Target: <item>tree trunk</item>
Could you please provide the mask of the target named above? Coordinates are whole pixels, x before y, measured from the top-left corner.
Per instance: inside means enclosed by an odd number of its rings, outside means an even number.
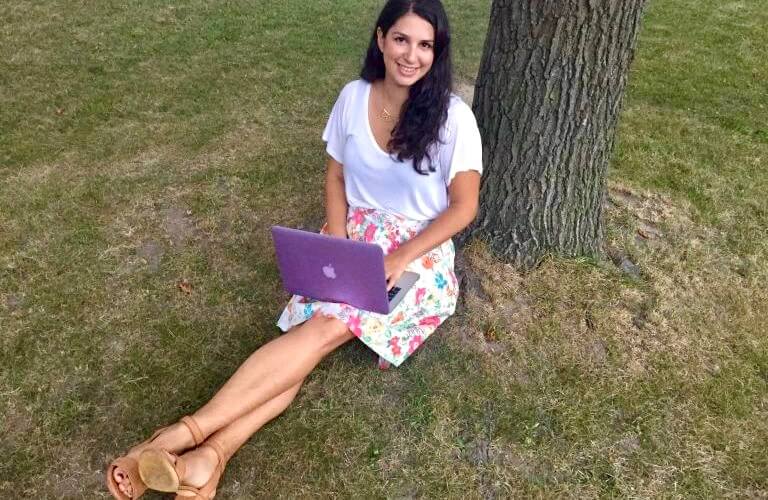
[[[524,267],[532,266],[548,253],[572,256],[598,254],[602,238],[601,214],[607,168],[612,150],[621,103],[634,50],[645,0],[494,0],[481,66],[476,84],[473,107],[483,139],[485,171],[481,189],[481,205],[477,220],[462,237],[472,236],[487,240],[493,251]]]

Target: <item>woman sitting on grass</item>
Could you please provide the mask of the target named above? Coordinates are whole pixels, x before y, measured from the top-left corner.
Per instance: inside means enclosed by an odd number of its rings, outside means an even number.
[[[388,287],[394,285],[406,269],[420,274],[419,281],[389,316],[356,309],[348,305],[315,301],[293,295],[277,324],[286,333],[256,350],[239,368],[210,401],[193,414],[162,430],[112,463],[107,472],[108,488],[117,499],[136,498],[148,488],[177,494],[181,497],[213,498],[226,462],[258,429],[284,411],[296,395],[305,378],[328,353],[357,337],[379,355],[379,366],[400,365],[455,309],[459,285],[453,272],[454,250],[451,237],[468,225],[476,215],[482,159],[480,137],[472,110],[453,93],[448,18],[439,0],[388,0],[378,19],[359,80],[346,84],[335,103],[323,135],[328,154],[325,188],[327,225],[322,230],[330,235],[375,243],[383,248]]]

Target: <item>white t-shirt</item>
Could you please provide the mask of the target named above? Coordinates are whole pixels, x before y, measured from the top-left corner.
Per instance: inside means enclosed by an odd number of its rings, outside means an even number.
[[[451,96],[447,119],[440,133],[441,141],[431,146],[430,153],[436,171],[423,176],[415,171],[412,160],[399,162],[394,155],[386,154],[375,141],[368,119],[368,106],[371,84],[363,80],[357,80],[349,83],[343,88],[334,106],[323,134],[323,140],[327,142],[326,152],[334,159],[343,165],[346,195],[349,206],[379,209],[400,215],[413,220],[432,220],[449,206],[448,186],[458,172],[470,170],[482,172],[482,153],[481,138],[474,115],[469,107],[456,95]]]

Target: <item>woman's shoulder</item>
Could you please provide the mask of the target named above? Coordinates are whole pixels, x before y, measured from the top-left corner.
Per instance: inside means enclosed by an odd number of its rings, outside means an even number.
[[[454,93],[451,93],[448,108],[448,120],[458,120],[470,116],[474,117],[471,107],[458,95]]]
[[[445,125],[446,133],[445,139],[450,140],[457,130],[466,129],[470,127],[478,128],[475,116],[470,106],[464,102],[462,98],[456,94],[452,93],[450,98]]]
[[[339,97],[345,99],[345,100],[352,99],[359,95],[366,90],[368,85],[370,85],[368,82],[362,79],[357,79],[346,83],[339,93]]]

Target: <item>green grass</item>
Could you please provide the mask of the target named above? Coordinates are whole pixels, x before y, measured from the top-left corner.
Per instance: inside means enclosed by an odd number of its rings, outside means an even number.
[[[764,29],[767,15],[757,2],[727,2],[705,1],[686,8],[685,2],[664,2],[651,6],[645,19],[644,31],[639,44],[639,55],[633,68],[615,165],[616,179],[683,197],[694,204],[696,220],[727,230],[727,238],[733,250],[747,254],[765,251],[768,222],[764,194],[768,189],[768,178],[765,174],[765,160],[768,149],[767,121],[768,95],[764,83],[768,75],[768,66],[764,62],[768,57]]]
[[[487,298],[469,292],[465,307],[402,368],[381,373],[373,368],[374,356],[360,345],[347,345],[319,365],[290,409],[249,441],[228,466],[220,498],[326,497],[396,498],[583,497],[758,497],[768,495],[768,342],[765,337],[768,229],[768,97],[764,83],[768,78],[768,15],[760,1],[650,2],[630,81],[609,181],[606,246],[620,250],[641,268],[641,279],[626,277],[610,261],[549,259],[524,276],[473,244],[467,252]],[[149,1],[86,3],[47,0],[0,5],[0,458],[0,491],[10,498],[105,498],[102,474],[108,461],[155,429],[202,405],[251,351],[278,334],[274,322],[283,300],[268,233],[271,224],[317,224],[321,212],[323,147],[319,136],[338,89],[357,73],[379,2],[187,2],[177,6]],[[483,45],[489,1],[446,1],[455,34],[457,74],[462,81],[473,80]],[[184,278],[194,287],[188,296],[176,286]]]

